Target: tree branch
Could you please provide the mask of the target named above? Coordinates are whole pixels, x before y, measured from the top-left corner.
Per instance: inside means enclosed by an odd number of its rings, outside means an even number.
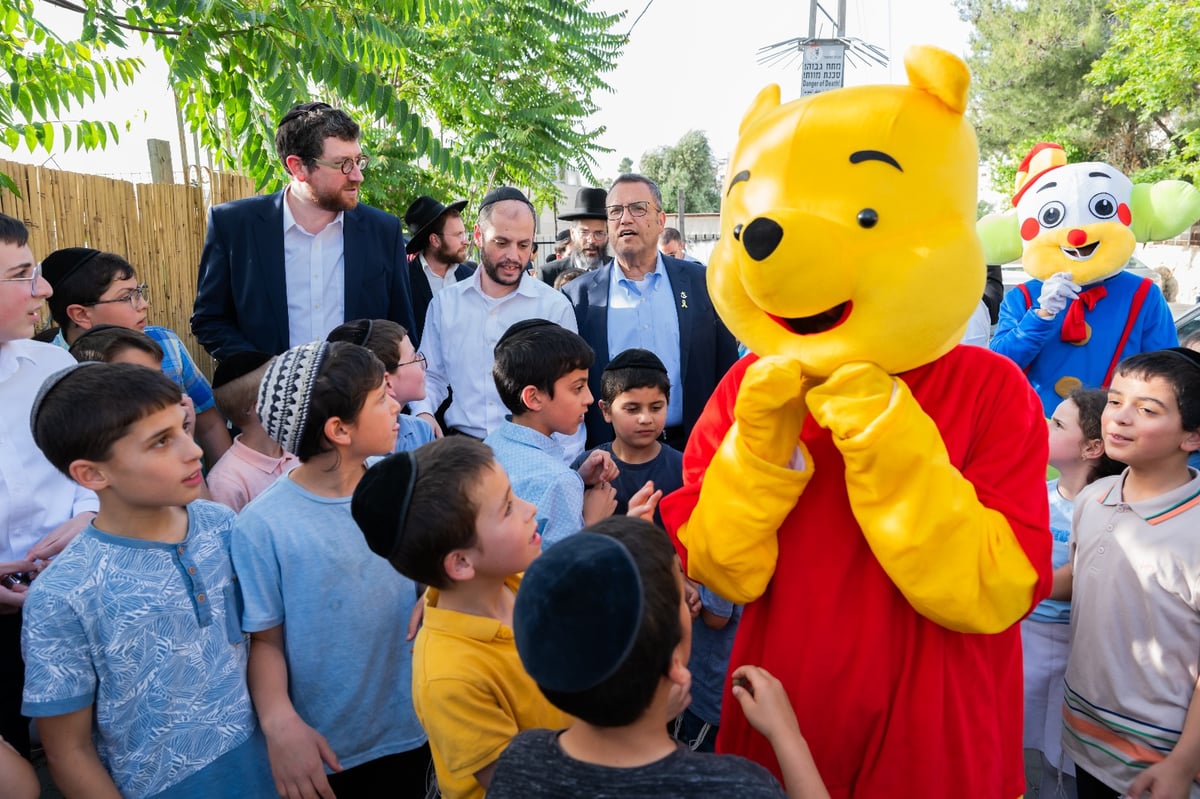
[[[152,28],[130,24],[123,20],[110,14],[103,14],[104,18],[112,24],[127,30],[167,36],[180,36],[183,32],[178,30]],[[86,9],[67,0],[44,0],[48,4],[81,14],[86,13]]]

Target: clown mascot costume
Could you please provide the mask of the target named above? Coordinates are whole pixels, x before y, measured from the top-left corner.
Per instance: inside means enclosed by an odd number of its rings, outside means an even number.
[[[834,798],[1015,799],[1023,793],[1021,651],[1016,622],[1050,591],[1051,576],[1045,473],[1047,438],[1040,404],[1018,367],[987,349],[957,345],[985,287],[985,260],[975,231],[977,146],[965,112],[969,74],[958,57],[922,46],[905,58],[909,85],[846,88],[780,105],[778,86],[762,91],[743,120],[723,199],[722,235],[708,266],[709,291],[725,324],[753,352],[734,365],[715,392],[686,447],[684,487],[663,501],[662,516],[677,540],[689,576],[730,600],[746,604],[730,663],[761,664],[784,683],[824,781]],[[726,695],[717,749],[747,756],[780,773],[771,749]]]

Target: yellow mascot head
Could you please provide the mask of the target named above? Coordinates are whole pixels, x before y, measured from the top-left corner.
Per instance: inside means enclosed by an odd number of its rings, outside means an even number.
[[[911,49],[905,58],[909,85],[846,88],[781,104],[777,85],[762,90],[740,126],[740,139],[729,165],[722,207],[722,235],[709,261],[709,286],[713,301],[730,330],[757,355],[785,355],[799,361],[807,374],[823,378],[844,363],[867,360],[894,374],[935,360],[959,343],[970,315],[981,299],[985,278],[984,257],[975,231],[978,158],[975,134],[964,117],[969,77],[965,63],[947,52],[924,46]]]

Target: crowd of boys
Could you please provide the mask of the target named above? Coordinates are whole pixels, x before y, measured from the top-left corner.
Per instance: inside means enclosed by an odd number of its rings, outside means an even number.
[[[425,357],[394,318],[355,318],[278,353],[229,350],[208,384],[172,331],[147,325],[147,295],[134,266],[120,256],[76,246],[36,260],[21,222],[0,214],[0,643],[0,786],[18,797],[38,795],[30,767],[29,717],[33,717],[54,781],[65,795],[91,797],[372,797],[383,783],[399,795],[461,797],[648,796],[828,797],[780,682],[759,667],[728,662],[741,608],[685,578],[657,512],[659,499],[682,485],[683,455],[663,441],[672,399],[671,355],[629,346],[600,365],[560,294],[524,273],[533,237],[525,234],[527,198],[503,187],[484,197],[475,234],[481,269],[431,301],[429,320],[442,319],[447,297],[530,281],[558,314],[520,313],[490,333],[475,361],[504,409],[499,422],[441,439],[436,425],[399,411],[411,403],[431,414],[444,397],[426,398]],[[1101,417],[1103,449],[1125,468],[1078,491],[1070,533],[1070,563],[1055,574],[1055,599],[1072,600],[1062,750],[1074,762],[1078,796],[1200,796],[1200,710],[1191,706],[1200,675],[1200,559],[1190,536],[1200,518],[1200,474],[1187,463],[1200,449],[1200,352],[1182,347],[1129,357],[1117,370]],[[713,753],[722,712],[742,712],[776,752],[784,785],[756,763]],[[570,449],[593,406],[612,429],[612,439],[579,454]],[[51,344],[30,341],[46,300],[61,332]],[[1128,651],[1151,646],[1164,669],[1131,666]],[[420,345],[445,351],[458,326],[430,335],[428,324]],[[512,291],[480,296],[485,315]],[[347,177],[361,172],[360,153],[338,166]]]

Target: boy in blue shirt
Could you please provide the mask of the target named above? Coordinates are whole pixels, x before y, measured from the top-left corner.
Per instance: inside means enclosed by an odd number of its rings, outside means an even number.
[[[584,338],[545,319],[529,319],[513,324],[496,343],[493,375],[500,398],[513,414],[485,440],[509,476],[515,495],[535,505],[544,547],[548,547],[587,525],[611,515],[616,508],[616,492],[611,483],[620,474],[609,453],[595,449],[573,471],[563,463],[563,448],[551,437],[555,432],[569,437],[576,433],[593,398],[586,382],[594,354]],[[651,518],[663,493],[647,482],[629,500],[628,515]]]
[[[136,365],[88,362],[57,372],[45,381],[32,407],[31,425],[35,442],[55,467],[98,496],[100,509],[95,519],[31,586],[25,605],[21,647],[27,670],[22,713],[35,718],[54,780],[66,796],[102,797],[275,796],[246,682],[247,644],[239,625],[236,584],[229,555],[232,510],[196,499],[202,486],[201,451],[185,430],[179,388],[163,375]]]

